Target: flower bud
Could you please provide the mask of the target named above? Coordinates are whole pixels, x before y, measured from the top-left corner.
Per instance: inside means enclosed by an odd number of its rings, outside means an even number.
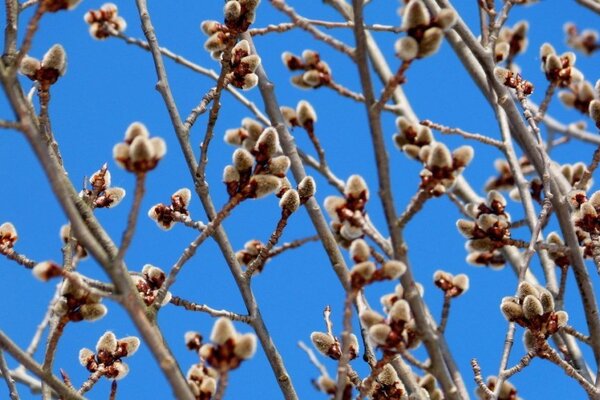
[[[236,339],[234,349],[234,354],[241,359],[249,359],[255,354],[257,346],[256,337],[253,333],[246,333],[248,334],[239,335]]]
[[[289,189],[291,190],[287,190],[281,198],[279,205],[281,209],[290,213],[297,211],[300,205],[300,198],[297,191],[293,189]]]
[[[231,321],[227,318],[221,316],[215,323],[212,330],[210,338],[211,342],[212,342],[218,345],[222,345],[229,340],[234,338],[236,334],[234,327]]]

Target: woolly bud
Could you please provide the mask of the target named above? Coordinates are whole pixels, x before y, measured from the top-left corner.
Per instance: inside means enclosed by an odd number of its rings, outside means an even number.
[[[452,157],[449,150],[444,144],[440,142],[436,142],[432,147],[431,152],[428,157],[427,164],[428,167],[449,168],[452,166]]]
[[[244,57],[250,54],[250,46],[248,41],[244,39],[245,40],[241,40],[233,47],[232,51],[232,55],[240,54],[243,58]],[[237,3],[236,1],[232,1],[229,3]]]
[[[178,203],[178,206],[182,206],[185,208],[187,208],[191,200],[191,193],[190,189],[186,188],[182,188],[178,190],[171,196],[171,198],[173,203]]]
[[[185,333],[184,338],[185,343],[187,348],[191,350],[197,351],[201,348],[203,338],[201,334],[197,332],[193,331],[189,331]]]
[[[388,337],[391,332],[391,328],[388,325],[381,323],[373,325],[369,329],[369,337],[378,345],[385,345]]]
[[[367,199],[369,198],[369,193],[367,185],[364,179],[359,175],[351,175],[348,179],[345,186],[344,191],[344,195],[348,198],[353,198],[357,199],[363,196]]]
[[[365,261],[354,265],[350,272],[351,272],[352,277],[359,277],[366,281],[370,280],[376,268],[373,262]]]
[[[54,262],[49,261],[45,261],[37,264],[33,267],[32,272],[35,277],[41,281],[45,282],[51,279],[62,275],[62,268]]]
[[[554,311],[555,304],[554,303],[554,298],[552,294],[547,290],[546,289],[542,289],[540,295],[540,301],[543,308],[543,313],[545,314]]]
[[[103,304],[97,303],[90,304],[85,304],[80,307],[80,313],[83,320],[90,321],[94,321],[99,319],[106,315],[108,310]]]
[[[359,315],[361,322],[365,327],[369,328],[374,325],[377,324],[384,323],[385,319],[383,316],[376,312],[370,309],[366,309],[362,311],[361,311]]]
[[[515,302],[515,298],[509,297],[503,299],[500,307],[503,314],[508,321],[514,321],[518,319],[523,318],[523,311],[521,305]]]
[[[87,348],[82,348],[79,353],[79,360],[80,364],[84,367],[88,366],[90,362],[94,361],[94,359],[95,353],[91,350]]]
[[[260,198],[265,196],[278,190],[281,184],[281,180],[277,177],[272,175],[253,175],[250,181],[250,184],[254,185],[254,189],[250,197],[256,198]]]
[[[335,339],[331,335],[321,332],[312,332],[310,337],[313,344],[318,351],[324,355],[329,356],[331,349],[336,343]]]
[[[134,122],[129,125],[125,133],[125,142],[130,143],[138,136],[147,138],[149,137],[149,133],[145,125],[139,122]]]
[[[259,137],[256,145],[255,150],[262,155],[264,159],[271,158],[276,152],[278,147],[279,141],[277,133],[274,128],[269,127],[265,129]]]
[[[318,86],[322,83],[321,80],[321,73],[316,70],[312,70],[307,71],[303,74],[301,76],[303,83],[309,87],[313,87],[313,88]]]
[[[597,212],[593,206],[593,205],[588,202],[582,204],[580,209],[581,213],[584,218],[597,218]]]
[[[61,77],[65,73],[67,64],[66,59],[66,53],[63,47],[59,44],[54,44],[47,52],[42,59],[41,63],[44,69],[52,69],[56,70]]]
[[[109,188],[105,190],[104,194],[96,200],[96,206],[100,207],[104,207],[111,208],[117,206],[122,200],[126,196],[126,191],[122,188],[116,187],[112,187],[114,188]]]
[[[313,124],[317,121],[317,116],[315,110],[309,102],[305,100],[301,100],[298,104],[296,110],[298,121],[301,126],[306,127]]]
[[[255,354],[257,346],[256,337],[253,333],[248,333],[238,336],[236,339],[234,349],[234,354],[241,359],[249,359]]]
[[[269,166],[269,173],[276,176],[280,177],[284,177],[288,170],[291,164],[290,160],[287,156],[283,155],[282,156],[274,157],[270,159],[268,164]]]
[[[459,231],[465,238],[470,239],[472,238],[473,234],[473,232],[476,226],[475,222],[467,220],[461,219],[459,219],[456,224],[457,227]]]
[[[235,1],[230,1],[226,3],[225,2],[224,11],[224,17],[226,22],[233,21],[237,20],[240,17],[241,13],[241,6],[239,2]]]
[[[456,22],[458,17],[455,11],[451,9],[443,9],[439,11],[436,17],[437,23],[438,26],[445,31],[451,28]]]
[[[204,43],[204,47],[207,51],[212,52],[218,52],[223,51],[226,47],[225,40],[225,36],[222,31],[218,31],[210,36]]]
[[[234,167],[240,172],[243,172],[251,169],[254,164],[255,159],[249,151],[239,148],[241,149],[236,149],[233,155],[232,159]]]
[[[207,20],[202,22],[200,28],[204,34],[208,35],[208,36],[212,35],[221,29],[221,24],[217,21]]]
[[[217,387],[215,379],[210,377],[205,377],[200,385],[200,392],[204,394],[208,394],[210,399],[216,392]]]
[[[548,43],[545,43],[541,46],[540,51],[540,58],[542,59],[543,63],[547,57],[551,55],[556,53],[556,52],[552,45]]]
[[[443,37],[443,33],[442,29],[435,27],[426,30],[419,44],[419,48],[418,57],[422,58],[430,56],[437,52],[441,44]]]
[[[34,58],[29,56],[25,56],[21,62],[19,70],[22,74],[30,78],[30,79],[34,79],[38,71],[41,67],[40,61]]]
[[[227,165],[224,169],[223,173],[223,177],[222,179],[224,183],[226,183],[239,182],[240,178],[240,176],[238,170],[234,167],[230,165]]]
[[[346,204],[346,199],[336,196],[327,196],[324,201],[324,207],[326,211],[330,217],[333,221],[338,221],[339,219],[337,211]]]
[[[517,295],[522,301],[526,296],[531,295],[538,297],[539,295],[539,291],[531,284],[528,282],[524,281],[519,284],[517,291]]]
[[[211,333],[210,340],[214,343],[218,345],[222,345],[230,339],[234,338],[236,334],[235,329],[231,321],[228,318],[222,317],[216,320]]]
[[[304,202],[315,194],[316,190],[316,183],[311,176],[306,176],[298,183],[298,192],[302,201]]]
[[[356,263],[360,263],[366,261],[370,258],[370,248],[366,241],[362,239],[357,239],[352,242],[349,249],[352,260],[356,262]]]
[[[454,161],[454,167],[463,167],[469,164],[473,158],[474,154],[474,149],[470,146],[466,145],[460,147],[456,149],[452,152],[452,156]]]
[[[318,52],[308,49],[307,49],[302,52],[302,57],[306,63],[310,65],[314,65],[318,63],[320,61],[320,57]]]
[[[281,199],[279,203],[280,208],[285,211],[291,213],[297,211],[300,205],[300,198],[297,191],[293,189],[290,189],[285,192]]]
[[[392,280],[397,279],[404,274],[407,268],[403,262],[395,260],[389,260],[382,265],[382,271],[385,278]]]
[[[566,326],[566,325],[568,321],[568,316],[567,312],[560,310],[562,311],[556,311],[554,314],[557,320],[557,324],[558,328],[562,328],[562,327]]]
[[[528,329],[526,329],[523,335],[523,342],[525,347],[527,351],[534,351],[536,347],[536,339],[534,334]]]
[[[115,371],[114,376],[111,376],[112,379],[117,380],[123,379],[128,374],[129,370],[129,369],[128,365],[124,363],[119,361],[112,364],[112,366]]]
[[[297,126],[299,125],[296,112],[293,108],[285,106],[281,106],[280,111],[287,125],[291,127]]]
[[[100,337],[96,345],[96,353],[105,352],[111,354],[117,349],[117,340],[115,334],[111,331],[107,331]]]
[[[9,222],[7,222],[0,225],[0,246],[3,246],[11,248],[18,239],[17,231],[13,224]]]
[[[404,61],[410,61],[416,58],[418,54],[419,50],[419,44],[412,36],[406,36],[399,39],[395,43],[395,52],[397,57]]]
[[[410,307],[407,301],[403,299],[400,299],[393,304],[389,312],[390,317],[395,321],[402,321],[406,322],[410,321],[411,317],[411,312]]]
[[[253,73],[249,73],[249,74],[244,75],[244,79],[243,83],[241,87],[244,90],[248,90],[254,87],[258,84],[259,79],[257,75]]]
[[[404,11],[402,24],[401,26],[403,30],[409,30],[415,28],[429,25],[430,19],[429,11],[427,9],[424,3],[420,0],[413,0],[409,2]]]
[[[532,320],[539,316],[543,315],[543,307],[541,303],[537,298],[532,295],[528,295],[524,298],[522,306],[524,315],[526,319]]]
[[[598,128],[600,128],[600,100],[592,100],[589,105],[589,112],[590,116],[595,123]]]
[[[349,240],[354,240],[363,236],[363,233],[362,228],[354,226],[347,221],[344,221],[344,222],[340,230],[340,234],[344,239]]]
[[[259,56],[254,54],[250,54],[250,55],[244,57],[240,60],[240,64],[243,64],[249,71],[254,72],[260,64],[261,60]]]
[[[140,339],[134,336],[130,336],[123,338],[119,339],[118,342],[119,349],[123,352],[124,356],[132,356],[138,349],[140,345]]]
[[[453,286],[460,290],[461,294],[465,292],[469,289],[469,279],[467,275],[465,274],[457,274],[452,280],[452,282]]]

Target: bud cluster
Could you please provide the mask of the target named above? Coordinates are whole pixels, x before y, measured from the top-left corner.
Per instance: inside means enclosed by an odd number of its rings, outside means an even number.
[[[41,61],[35,58],[26,55],[21,62],[19,71],[30,79],[39,83],[41,89],[47,90],[53,84],[62,76],[65,74],[67,65],[66,53],[63,47],[59,44],[55,44],[46,52]]]
[[[568,323],[568,314],[564,311],[555,311],[554,297],[548,290],[540,286],[531,284],[525,281],[520,283],[517,292],[517,296],[512,297],[503,297],[501,304],[501,310],[508,321],[514,322],[526,329],[524,336],[525,345],[528,350],[532,350],[536,348],[536,343],[537,339],[546,339]]]
[[[357,263],[350,269],[351,284],[353,289],[360,289],[367,285],[377,281],[398,279],[406,270],[406,266],[403,262],[395,260],[390,260],[386,261],[382,264],[381,268],[377,269],[375,263],[370,260],[370,248],[366,241],[360,238],[353,241],[350,246],[350,252],[352,259]]]
[[[340,360],[342,353],[342,347],[340,342],[337,337],[334,336],[330,333],[316,331],[311,333],[311,340],[314,346],[321,354],[334,360]],[[350,334],[350,339],[349,354],[350,360],[357,358],[359,354],[359,346],[357,337],[353,334]]]
[[[157,204],[151,207],[148,212],[148,217],[155,221],[159,228],[166,230],[170,230],[176,222],[175,217],[176,213],[182,216],[189,216],[188,206],[191,200],[191,191],[186,188],[181,188],[171,195],[171,204],[167,205],[162,203]]]
[[[243,119],[247,128],[230,129],[225,134],[225,141],[232,145],[242,146],[233,153],[232,165],[227,165],[223,171],[223,182],[227,188],[227,193],[232,197],[237,195],[243,198],[260,198],[274,192],[281,198],[280,206],[288,212],[293,212],[308,199],[300,199],[292,192],[283,199],[284,194],[291,190],[291,182],[285,177],[290,166],[290,159],[282,153],[276,129],[270,127],[263,130],[255,141],[254,136],[260,125],[251,119]],[[246,149],[254,144],[250,150]]]
[[[105,164],[101,169],[93,173],[89,180],[92,189],[85,189],[80,193],[80,197],[90,202],[94,208],[112,208],[119,204],[125,196],[126,192],[125,189],[118,187],[111,187],[111,175]]]
[[[16,229],[13,224],[9,222],[4,222],[0,227],[0,251],[5,251],[5,250],[13,248],[15,243],[18,239],[18,235]]]
[[[564,30],[567,36],[567,43],[570,47],[587,55],[591,55],[600,48],[600,44],[598,42],[598,32],[591,29],[586,29],[580,32],[575,24],[571,23],[567,23],[564,27]]]
[[[131,356],[136,352],[140,345],[140,341],[137,337],[131,336],[117,339],[113,332],[108,331],[100,337],[97,343],[95,352],[86,348],[81,349],[79,355],[80,364],[86,368],[89,372],[94,373],[100,371],[103,377],[113,380],[119,380],[125,377],[129,371],[128,365],[122,361],[122,358]]]
[[[431,144],[435,141],[430,128],[426,126],[411,122],[406,117],[402,116],[396,119],[396,125],[399,132],[393,135],[393,140],[398,149],[404,152],[409,158],[424,161],[419,158],[420,149]]]
[[[229,61],[230,65],[230,71],[226,76],[227,81],[236,87],[241,89],[248,90],[252,88],[258,84],[258,76],[254,73],[260,64],[261,61],[259,56],[251,53],[249,42],[245,40],[241,40],[231,49],[231,57]]]
[[[497,399],[500,400],[521,400],[517,395],[517,391],[514,385],[508,381],[504,380],[500,389]],[[489,390],[494,392],[497,385],[498,379],[496,376],[489,376],[486,380],[486,385]],[[478,398],[482,400],[486,400],[489,398],[482,388],[477,387],[475,393]]]
[[[459,274],[455,276],[450,273],[440,270],[436,270],[433,276],[434,284],[443,291],[446,297],[452,298],[457,297],[464,293],[468,290],[469,286],[469,277],[465,274]]]
[[[527,96],[532,94],[534,89],[534,85],[530,81],[523,79],[521,75],[518,73],[505,68],[499,67],[495,67],[494,72],[495,78],[502,84],[507,87],[516,90],[518,94],[523,94],[521,95]]]
[[[498,171],[498,175],[487,180],[484,189],[485,191],[496,190],[500,191],[503,190],[512,190],[515,186],[515,179],[513,175],[508,162],[503,159],[496,159],[494,163],[494,168]],[[519,166],[523,171],[524,174],[530,173],[533,169],[528,159],[522,156],[519,160]]]
[[[245,266],[250,265],[253,261],[258,256],[261,251],[266,251],[266,247],[261,241],[255,239],[248,241],[244,244],[244,248],[236,252],[236,258],[239,264]],[[257,267],[257,272],[261,272],[269,258],[267,258],[264,263],[259,263]]]
[[[257,121],[251,118],[244,118],[241,122],[241,127],[226,130],[224,137],[224,141],[229,144],[238,147],[240,147],[248,151],[253,151],[260,135],[264,131],[265,127]]]
[[[566,52],[561,55],[556,54],[555,49],[548,43],[544,43],[540,50],[540,57],[542,61],[542,70],[545,74],[548,81],[557,86],[563,88],[567,87],[572,84],[577,83],[583,80],[583,74],[577,69],[574,66],[576,58],[575,54],[571,52]]]
[[[369,197],[369,190],[365,181],[360,175],[351,175],[347,181],[344,190],[344,197],[334,196],[328,196],[324,202],[324,207],[331,219],[331,227],[339,244],[347,248],[352,241],[364,235],[361,226],[366,214],[365,207]]]
[[[89,32],[92,37],[99,40],[105,39],[111,36],[111,31],[119,33],[123,32],[127,26],[126,21],[122,17],[118,15],[118,7],[113,3],[105,3],[97,10],[89,10],[84,16],[84,21],[90,25]]]
[[[205,49],[210,52],[214,59],[219,60],[223,51],[233,44],[232,42],[242,33],[246,31],[255,19],[255,11],[260,1],[258,0],[226,0],[224,8],[224,24],[217,21],[208,20],[201,23],[201,31],[209,37],[204,44]]]
[[[83,320],[92,321],[102,318],[107,312],[107,308],[101,303],[102,298],[99,295],[90,293],[89,291],[72,283],[71,280],[68,279],[63,282],[60,292],[60,296],[54,306],[54,313],[60,317],[64,317],[72,322],[78,322]],[[38,276],[41,276],[41,271],[57,271],[58,266],[52,263],[47,262],[38,264],[40,273]],[[53,272],[51,275],[56,276]]]
[[[385,312],[389,312],[393,305],[399,300],[406,300],[404,290],[401,284],[397,284],[393,293],[389,293],[384,295],[380,298],[380,302]],[[424,293],[424,287],[419,283],[415,283],[418,294],[422,297]]]
[[[207,366],[202,363],[191,365],[187,373],[186,378],[188,384],[196,400],[211,400],[216,392],[217,386],[218,372],[214,369]]]
[[[558,96],[561,101],[566,107],[575,109],[586,115],[589,114],[590,108],[590,103],[599,97],[597,95],[599,87],[594,88],[590,82],[584,80],[570,85],[563,91],[559,92]]]
[[[291,78],[291,83],[296,86],[303,89],[316,88],[330,83],[332,78],[331,74],[331,70],[328,64],[322,60],[318,52],[308,49],[303,51],[301,56],[297,56],[289,52],[282,53],[282,60],[285,66],[291,71],[304,71],[304,72]]]
[[[154,302],[159,291],[166,279],[166,275],[161,269],[150,264],[146,264],[143,268],[141,274],[135,273],[131,275],[133,281],[135,286],[146,306],[151,306]],[[172,296],[170,292],[167,292],[161,306],[168,304]]]
[[[145,173],[155,168],[160,160],[166,155],[166,143],[162,138],[158,137],[149,138],[149,133],[146,127],[142,123],[134,122],[126,130],[124,141],[113,146],[113,157],[118,165],[130,172],[139,173]]]
[[[368,336],[373,343],[385,351],[397,351],[403,349],[409,349],[417,347],[420,343],[420,339],[418,335],[414,318],[408,302],[403,299],[397,299],[387,311],[387,318],[372,310],[367,309],[360,312],[359,316],[364,327],[368,329]]]
[[[377,400],[395,399],[402,400],[408,400],[408,394],[394,367],[390,364],[385,364],[377,376],[375,381],[367,394],[368,399]]]
[[[223,317],[216,320],[212,330],[210,339],[212,343],[202,345],[199,352],[201,358],[221,374],[237,368],[243,361],[251,358],[254,354],[256,350],[256,336],[252,333],[242,334],[237,332],[229,319]]]
[[[595,246],[593,242],[592,235],[596,235],[600,234],[600,219],[599,215],[600,209],[600,191],[596,191],[589,199],[584,190],[573,190],[568,195],[568,200],[573,210],[571,218],[575,227],[575,232],[578,238],[579,242],[584,248],[584,255],[590,258],[593,254],[593,250]]]
[[[396,41],[395,48],[396,54],[402,61],[410,61],[419,58],[430,56],[437,52],[442,42],[444,36],[444,32],[451,28],[455,23],[457,19],[456,13],[450,9],[443,9],[433,18],[422,0],[412,0],[401,10],[402,22],[401,28],[408,34]]]
[[[418,159],[424,163],[424,168],[420,173],[421,181],[420,188],[426,191],[430,196],[439,197],[448,191],[453,185],[464,169],[471,161],[474,155],[474,151],[472,147],[467,145],[459,147],[451,153],[447,147],[442,142],[433,142],[432,144],[421,148],[418,155]]]
[[[459,219],[457,222],[457,228],[462,235],[469,239],[468,248],[477,251],[489,251],[501,248],[505,245],[505,241],[510,238],[510,215],[505,211],[506,201],[504,197],[497,191],[491,190],[488,194],[486,201],[481,203],[469,203],[465,208],[473,220]]]
[[[527,35],[529,26],[527,21],[520,21],[512,27],[503,27],[500,31],[495,46],[495,58],[496,62],[507,61],[510,66],[513,60],[517,55],[525,52],[527,48],[528,42]]]

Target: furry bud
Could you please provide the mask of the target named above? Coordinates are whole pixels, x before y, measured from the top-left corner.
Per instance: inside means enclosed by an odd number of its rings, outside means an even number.
[[[287,190],[281,198],[279,205],[281,209],[290,213],[297,211],[300,205],[300,198],[297,191],[293,189],[289,189],[291,190]]]
[[[236,334],[234,327],[231,321],[227,318],[221,316],[215,323],[212,330],[210,338],[211,342],[219,345],[223,345],[227,341],[234,338]]]

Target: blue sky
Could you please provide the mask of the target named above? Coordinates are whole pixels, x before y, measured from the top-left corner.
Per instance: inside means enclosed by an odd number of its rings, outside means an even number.
[[[39,57],[54,43],[64,44],[70,62],[65,76],[52,89],[51,113],[55,134],[72,181],[79,187],[82,180],[108,161],[114,185],[126,188],[129,194],[118,208],[97,211],[97,216],[116,240],[125,225],[134,184],[132,175],[117,167],[111,158],[113,145],[121,140],[127,126],[134,121],[144,122],[152,134],[165,138],[169,150],[157,169],[150,174],[143,209],[167,200],[176,189],[192,185],[160,96],[154,89],[156,78],[149,53],[115,39],[98,43],[89,36],[82,14],[103,4],[99,1],[85,1],[73,11],[50,15],[43,20],[30,54]],[[500,298],[514,293],[516,279],[509,268],[497,272],[466,265],[464,243],[454,225],[459,213],[446,198],[432,200],[409,226],[406,236],[415,277],[425,285],[425,298],[434,316],[439,316],[443,295],[433,286],[431,277],[436,268],[470,275],[472,289],[454,302],[446,336],[470,390],[474,386],[468,360],[478,356],[485,374],[496,374],[507,324],[499,311]],[[265,272],[252,282],[264,319],[284,359],[300,398],[325,398],[311,387],[310,380],[319,374],[296,344],[300,340],[308,342],[311,331],[324,329],[322,309],[331,304],[336,331],[340,331],[343,293],[319,243],[312,243],[299,250],[286,253],[267,264]],[[256,46],[282,105],[295,106],[301,98],[311,101],[320,117],[315,130],[326,151],[332,170],[343,179],[356,172],[364,176],[375,194],[377,183],[364,107],[327,90],[303,91],[292,87],[279,55],[285,50],[299,54],[307,47],[321,52],[339,82],[358,92],[360,86],[356,68],[349,59],[312,40],[305,32],[297,31],[256,38]],[[59,228],[66,220],[25,140],[16,132],[7,131],[0,134],[0,181],[0,222],[13,221],[21,237],[15,248],[35,260],[60,259]],[[409,71],[405,90],[418,116],[451,126],[499,137],[493,114],[446,43],[436,56],[415,63]],[[581,28],[594,28],[600,20],[573,2],[545,0],[531,7],[515,7],[507,25],[527,18],[530,22],[530,41],[527,53],[516,59],[526,78],[536,84],[535,100],[541,100],[545,86],[537,49],[548,40],[561,52],[566,50],[562,28],[566,21],[576,21]],[[202,48],[205,37],[198,28],[204,19],[221,19],[222,1],[179,0],[168,2],[151,1],[149,6],[160,44],[206,67],[219,67]],[[0,260],[0,270],[5,296],[0,307],[0,327],[25,348],[54,291],[54,284],[35,281],[29,272],[7,260]],[[207,241],[180,275],[172,293],[189,300],[244,313],[243,304],[225,262],[213,241]],[[88,376],[76,359],[80,347],[93,347],[100,334],[111,329],[120,337],[137,333],[118,305],[105,300],[110,313],[98,322],[69,324],[60,345],[55,365],[68,371],[76,385]],[[169,232],[160,231],[152,221],[143,215],[126,261],[132,270],[139,271],[148,262],[167,270],[196,234],[179,225]],[[266,241],[278,219],[277,199],[273,197],[245,203],[223,224],[236,250],[251,238]],[[523,398],[583,398],[583,391],[554,366],[536,359],[526,371],[513,379]],[[209,156],[208,179],[217,206],[226,202],[226,192],[220,181],[222,168],[229,163],[233,149],[220,139],[226,129],[239,126],[241,119],[251,115],[229,95],[225,95]],[[227,398],[274,399],[282,397],[262,351],[232,374]],[[167,384],[144,345],[128,362],[131,374],[119,384],[120,398],[169,398]],[[184,347],[183,334],[190,329],[209,335],[213,318],[169,306],[160,313],[159,323],[184,372],[197,358]],[[396,207],[402,211],[417,187],[419,167],[393,148],[394,118],[385,115],[383,123],[390,152]],[[214,82],[167,60],[168,77],[180,110],[185,117]],[[481,194],[486,178],[494,173],[492,161],[500,155],[496,149],[477,147],[474,161],[464,174]],[[397,2],[373,0],[365,10],[368,23],[399,24]],[[298,12],[312,18],[340,20],[334,11],[316,1],[289,1]],[[594,147],[572,143],[553,153],[559,162],[589,161]],[[314,234],[304,210],[294,215],[282,239],[286,241]],[[134,2],[119,2],[120,13],[128,21],[127,35],[143,38]],[[255,26],[289,21],[263,0]],[[471,29],[478,30],[476,3],[457,0],[456,6]],[[577,65],[593,83],[597,78],[599,56],[578,56]],[[580,304],[573,295],[565,306],[575,327],[585,331]],[[392,55],[395,34],[375,34],[393,69],[399,63]],[[582,118],[554,100],[549,112],[568,123]],[[379,283],[367,291],[371,304],[377,305],[380,295],[393,291],[393,283]],[[384,227],[379,200],[375,195],[366,207],[377,225]],[[94,260],[87,260],[79,266],[84,274],[107,279]],[[192,144],[199,145],[207,118],[203,115],[192,131]],[[88,397],[106,399],[110,385],[101,381]],[[193,199],[190,208],[193,219],[206,220],[198,199]],[[318,202],[335,191],[318,179]],[[436,137],[453,149],[465,143],[460,137]],[[12,119],[6,100],[0,98],[0,118]],[[301,132],[295,132],[299,147],[309,150],[310,142]],[[515,362],[524,352],[518,339],[510,361]],[[509,209],[515,220],[522,214],[519,203],[511,203]],[[351,32],[334,31],[339,38],[353,45]],[[263,104],[257,89],[245,94],[259,105]],[[333,376],[336,365],[323,359]],[[576,287],[570,279],[568,291],[575,296]],[[514,236],[525,239],[530,235],[522,230]],[[25,388],[21,388],[22,398],[29,398]],[[32,14],[26,12],[21,26]],[[239,330],[248,331],[247,327],[236,324]],[[597,275],[591,274],[597,288]]]

